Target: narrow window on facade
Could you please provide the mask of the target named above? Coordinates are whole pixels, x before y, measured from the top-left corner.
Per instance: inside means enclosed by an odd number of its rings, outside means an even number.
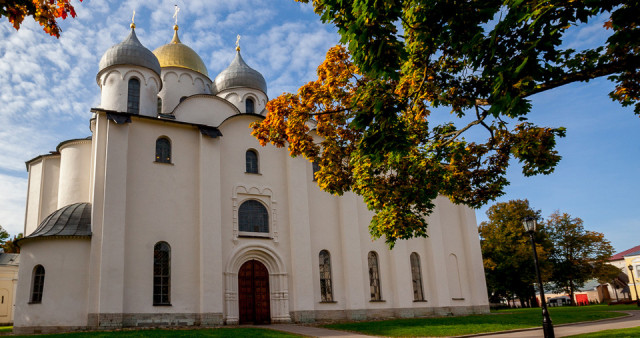
[[[330,255],[327,250],[322,250],[319,254],[319,265],[320,279],[321,301],[324,302],[332,302],[333,300],[332,284],[331,273],[331,266]]]
[[[420,258],[417,253],[413,252],[410,256],[411,271],[412,277],[412,281],[414,297],[414,301],[422,301],[424,300],[422,280],[420,264]]]
[[[41,303],[42,299],[44,284],[45,274],[45,270],[42,265],[38,265],[33,269],[32,287],[30,303]]]
[[[248,200],[241,204],[238,210],[239,227],[239,231],[250,232],[269,233],[268,219],[269,219],[267,210],[263,204],[255,200]]]
[[[378,256],[374,251],[370,251],[368,255],[368,262],[370,285],[370,292],[372,301],[378,301],[382,299],[381,296],[380,280],[378,262]]]
[[[165,242],[158,242],[154,247],[154,260],[153,301],[153,305],[170,305],[170,281],[171,277],[170,270],[170,256],[171,252],[169,244]]]
[[[157,99],[157,113],[159,116],[162,112],[162,100],[159,96]]]
[[[155,161],[162,163],[171,163],[171,144],[169,139],[165,137],[159,137],[156,142],[156,154]]]
[[[312,167],[313,181],[317,181],[316,173],[320,170],[320,167],[316,161],[312,162]]]
[[[128,82],[128,90],[127,111],[128,113],[139,114],[140,90],[140,81],[135,78],[131,78]]]
[[[249,98],[248,97],[245,101],[245,109],[247,114],[251,114],[255,112],[254,105],[255,107],[253,99]]]
[[[258,156],[256,151],[251,149],[246,151],[246,173],[258,173]]]

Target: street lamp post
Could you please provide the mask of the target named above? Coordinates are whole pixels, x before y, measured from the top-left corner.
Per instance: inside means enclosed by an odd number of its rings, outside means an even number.
[[[536,219],[532,217],[528,217],[523,220],[523,224],[526,231],[529,235],[531,239],[534,260],[536,273],[540,294],[541,305],[543,318],[543,330],[545,338],[554,338],[555,336],[552,322],[550,317],[548,311],[546,304],[545,297],[539,266],[537,253],[535,243],[534,234],[536,230]]]
[[[636,286],[635,280],[633,272],[633,266],[630,264],[628,267],[629,271],[630,269],[631,278],[633,282],[636,298],[636,303],[639,308],[640,306],[640,298],[638,298],[638,292]]]

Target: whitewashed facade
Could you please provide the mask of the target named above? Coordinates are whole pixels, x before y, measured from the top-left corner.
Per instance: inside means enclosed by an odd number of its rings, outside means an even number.
[[[139,45],[133,29],[126,41],[111,48],[103,58],[97,80],[101,90],[101,106],[92,110],[91,138],[66,141],[58,145],[57,151],[28,161],[29,181],[25,227],[16,300],[14,333],[139,326],[197,325],[205,326],[251,322],[297,322],[480,313],[488,313],[487,295],[474,210],[439,197],[429,221],[429,237],[398,242],[392,251],[380,240],[372,241],[367,228],[372,215],[360,198],[349,192],[340,198],[321,191],[314,180],[312,164],[301,158],[290,158],[287,151],[270,146],[262,147],[250,133],[249,124],[265,117],[266,87],[260,74],[246,66],[239,52],[231,66],[211,82],[198,55],[179,42],[176,29],[173,45],[154,51],[159,67]],[[160,242],[168,245],[168,265],[162,277],[154,268],[159,256],[154,252]],[[88,207],[91,216],[83,222],[74,220],[69,205]],[[158,139],[169,141],[170,159],[156,157]],[[266,215],[242,214],[247,200],[266,211]],[[131,78],[139,82],[137,109],[131,109]],[[257,155],[257,173],[247,172],[247,150]],[[268,227],[257,232],[242,227],[254,221]],[[253,103],[254,114],[247,113],[249,98]],[[371,267],[372,256],[377,257],[377,267]],[[168,285],[153,287],[161,281]]]

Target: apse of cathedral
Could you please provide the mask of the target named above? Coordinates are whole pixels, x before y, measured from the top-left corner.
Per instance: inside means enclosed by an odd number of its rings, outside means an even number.
[[[128,36],[104,52],[95,78],[101,95],[99,107],[90,108],[90,137],[63,141],[53,151],[27,161],[29,177],[24,238],[18,242],[22,250],[15,304],[14,333],[39,333],[75,330],[167,326],[214,326],[230,324],[312,322],[488,313],[489,309],[474,210],[439,197],[429,223],[428,237],[401,241],[390,251],[382,240],[372,240],[367,230],[372,215],[360,197],[350,192],[338,197],[321,191],[314,180],[314,166],[303,158],[291,158],[284,149],[260,145],[250,133],[249,125],[266,117],[267,81],[243,59],[238,40],[235,57],[226,69],[212,77],[197,52],[181,42],[178,24],[166,33],[174,35],[170,42],[151,51],[137,37],[133,22]],[[310,136],[320,139],[312,128]]]

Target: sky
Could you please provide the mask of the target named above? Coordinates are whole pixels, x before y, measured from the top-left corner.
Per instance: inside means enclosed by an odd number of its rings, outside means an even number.
[[[253,68],[261,72],[267,81],[269,98],[274,98],[284,92],[295,92],[302,84],[314,80],[315,71],[329,48],[340,41],[335,27],[323,24],[309,5],[287,0],[133,0],[123,1],[85,0],[81,3],[73,1],[78,17],[61,21],[62,33],[59,39],[47,35],[30,17],[17,32],[4,17],[0,19],[0,223],[12,236],[23,231],[27,185],[25,161],[54,150],[61,141],[89,136],[90,108],[99,106],[100,90],[95,79],[100,58],[109,47],[122,41],[127,35],[134,9],[137,37],[150,51],[170,42],[173,32],[174,4],[179,6],[178,22],[181,41],[196,51],[203,60],[212,79],[230,63],[234,56],[236,36],[242,35],[240,43],[244,60]],[[557,210],[582,219],[587,230],[602,232],[618,252],[640,244],[640,216],[638,210],[640,187],[640,118],[628,107],[622,107],[607,97],[614,86],[605,79],[569,85],[533,97],[533,108],[528,120],[542,126],[567,127],[567,137],[559,140],[557,148],[563,158],[552,175],[524,177],[517,162],[513,162],[508,178],[511,183],[497,202],[526,198],[545,217]],[[603,17],[591,24],[572,29],[564,44],[576,49],[603,41],[607,34],[602,28]],[[488,220],[485,213],[492,202],[476,211],[478,223]],[[437,110],[438,120],[454,120],[447,111]]]

